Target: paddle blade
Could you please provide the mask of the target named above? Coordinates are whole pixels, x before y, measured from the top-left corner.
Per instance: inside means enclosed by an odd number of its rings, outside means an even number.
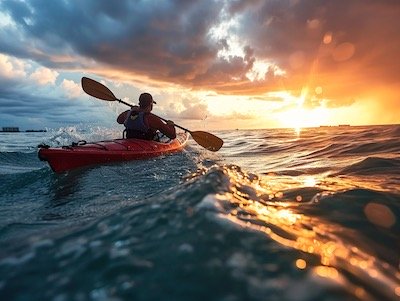
[[[223,144],[223,140],[216,136],[210,133],[202,131],[192,131],[194,132],[190,132],[190,133],[192,137],[198,144],[211,151],[217,151],[221,148]]]
[[[83,90],[88,94],[94,97],[104,100],[110,101],[114,101],[118,100],[114,95],[107,87],[100,83],[92,79],[83,76],[81,82]]]

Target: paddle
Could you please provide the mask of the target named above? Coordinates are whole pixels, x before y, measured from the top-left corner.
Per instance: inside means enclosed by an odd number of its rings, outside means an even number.
[[[132,105],[119,99],[115,96],[112,91],[102,84],[92,79],[83,76],[81,81],[83,90],[88,94],[96,98],[108,101],[117,101],[126,105],[132,107]],[[191,131],[185,128],[175,124],[175,126],[191,134],[192,138],[200,145],[208,150],[213,151],[217,151],[221,148],[223,144],[223,140],[216,136],[210,133],[203,131]],[[163,121],[167,122],[167,120],[163,118],[159,117]]]

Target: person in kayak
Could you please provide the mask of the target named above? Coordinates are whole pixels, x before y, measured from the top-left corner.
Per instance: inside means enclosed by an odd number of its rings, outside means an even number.
[[[154,104],[157,104],[153,99],[151,94],[147,93],[142,93],[139,98],[139,106],[134,106],[129,110],[121,113],[117,120],[119,124],[123,122],[125,126],[126,134],[126,138],[135,138],[147,140],[154,140],[157,136],[157,130],[172,140],[176,137],[176,132],[173,120],[169,120],[165,123],[158,117],[151,113]]]

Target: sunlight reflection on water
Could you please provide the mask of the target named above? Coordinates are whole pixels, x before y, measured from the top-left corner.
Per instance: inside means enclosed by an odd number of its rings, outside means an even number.
[[[308,269],[315,275],[341,284],[346,287],[348,291],[359,298],[368,299],[373,298],[370,294],[352,280],[348,275],[354,275],[359,281],[367,283],[380,291],[383,296],[392,299],[399,290],[398,285],[400,278],[399,273],[376,257],[373,250],[362,244],[358,241],[356,232],[318,217],[302,214],[302,202],[285,203],[285,193],[269,190],[271,186],[266,187],[258,180],[253,182],[247,179],[236,169],[225,169],[231,180],[231,192],[217,195],[218,201],[229,202],[235,208],[226,213],[223,217],[240,226],[261,232],[280,244],[319,258],[319,264],[309,263],[306,258],[299,258],[295,264],[298,269]],[[395,223],[396,218],[391,210],[385,205],[369,202],[364,209],[364,213],[370,222],[381,227],[390,227]],[[313,187],[319,182],[315,177],[306,177],[303,183]],[[294,188],[291,183],[286,183],[286,188]],[[277,197],[282,199],[277,202],[271,200]],[[295,198],[298,202],[299,195]]]

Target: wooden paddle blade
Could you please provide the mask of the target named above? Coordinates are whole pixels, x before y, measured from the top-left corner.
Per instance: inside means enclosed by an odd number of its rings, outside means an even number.
[[[81,82],[83,90],[88,94],[94,97],[104,100],[110,101],[114,101],[118,100],[114,95],[107,87],[100,83],[92,79],[83,76]]]
[[[198,144],[211,151],[217,151],[221,148],[223,144],[223,140],[216,136],[210,133],[202,131],[192,131],[194,132],[190,132],[190,133],[192,137]]]

